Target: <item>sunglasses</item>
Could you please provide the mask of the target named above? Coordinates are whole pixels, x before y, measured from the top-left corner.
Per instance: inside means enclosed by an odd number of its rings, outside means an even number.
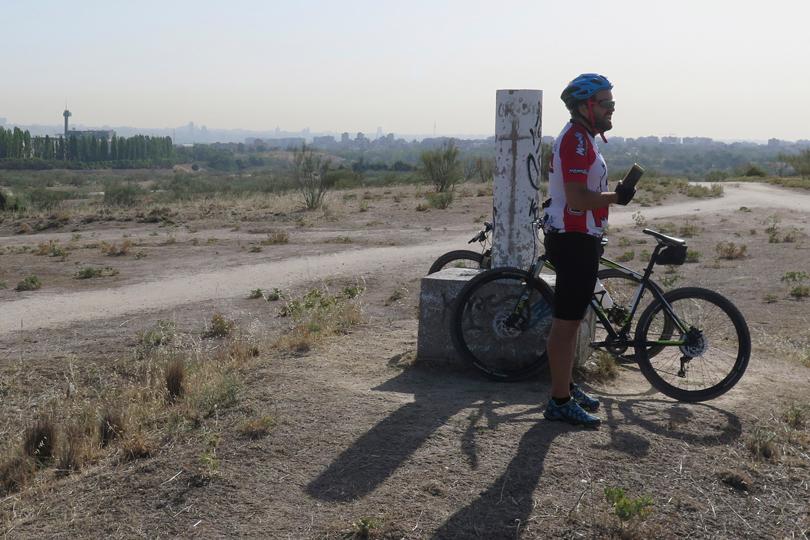
[[[615,109],[615,101],[613,100],[603,100],[594,102],[604,109],[613,110]]]

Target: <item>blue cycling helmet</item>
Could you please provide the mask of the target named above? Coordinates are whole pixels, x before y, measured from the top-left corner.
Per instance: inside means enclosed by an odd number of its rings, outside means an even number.
[[[569,110],[573,110],[579,103],[587,100],[601,90],[609,90],[614,87],[607,78],[601,75],[593,73],[587,73],[580,75],[571,81],[564,90],[561,95],[561,99]]]

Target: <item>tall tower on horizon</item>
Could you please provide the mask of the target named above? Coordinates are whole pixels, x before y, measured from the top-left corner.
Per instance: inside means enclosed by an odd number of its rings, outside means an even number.
[[[64,137],[66,141],[68,137],[69,123],[69,117],[73,115],[72,114],[69,110],[65,109],[63,113],[64,119]]]

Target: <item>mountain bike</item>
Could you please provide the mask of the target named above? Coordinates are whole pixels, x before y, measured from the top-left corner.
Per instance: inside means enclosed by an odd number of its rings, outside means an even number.
[[[679,265],[685,262],[687,248],[686,241],[648,229],[643,230],[658,242],[643,273],[638,273],[604,257],[600,260],[614,280],[635,289],[629,302],[614,300],[609,289],[595,290],[590,303],[596,318],[597,338],[589,345],[623,359],[635,361],[643,374],[657,390],[676,400],[694,402],[712,399],[730,390],[744,374],[751,352],[750,332],[742,314],[730,301],[715,291],[696,287],[682,287],[665,292],[651,281],[654,265]],[[451,316],[451,336],[458,353],[489,378],[501,381],[523,380],[534,375],[547,363],[546,341],[553,315],[553,290],[543,278],[544,270],[554,270],[544,253],[537,258],[528,271],[515,268],[494,268],[475,276],[458,294]],[[652,296],[633,325],[646,293]]]
[[[435,260],[428,270],[428,274],[432,274],[446,268],[452,267],[483,268],[488,269],[491,265],[491,248],[489,240],[489,236],[493,226],[491,222],[484,221],[484,228],[468,241],[468,244],[479,242],[482,248],[482,252],[477,252],[469,250],[455,250],[445,253]]]
[[[599,270],[596,291],[604,291],[608,299],[612,299],[612,308],[609,314],[613,320],[619,319],[628,313],[633,299],[633,294],[641,280],[641,275],[631,271],[606,258],[601,258],[600,263],[606,267]],[[492,223],[484,221],[484,228],[469,240],[470,244],[478,242],[482,245],[482,253],[469,250],[454,250],[446,253],[436,259],[429,269],[428,274],[432,274],[445,268],[454,267],[459,267],[488,270],[491,266],[491,245],[490,234],[492,230]],[[635,356],[633,351],[626,351],[620,354],[616,354],[616,358],[622,363],[635,363]],[[661,290],[657,283],[650,279],[648,286]],[[603,238],[602,242],[603,248],[607,243],[607,238]]]

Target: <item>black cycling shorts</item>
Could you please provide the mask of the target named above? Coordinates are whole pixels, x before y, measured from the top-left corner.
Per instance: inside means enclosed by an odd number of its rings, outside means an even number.
[[[600,238],[583,233],[570,232],[546,234],[544,242],[547,255],[556,270],[556,280],[554,302],[554,317],[563,320],[582,320],[590,303],[596,282],[602,248]]]

